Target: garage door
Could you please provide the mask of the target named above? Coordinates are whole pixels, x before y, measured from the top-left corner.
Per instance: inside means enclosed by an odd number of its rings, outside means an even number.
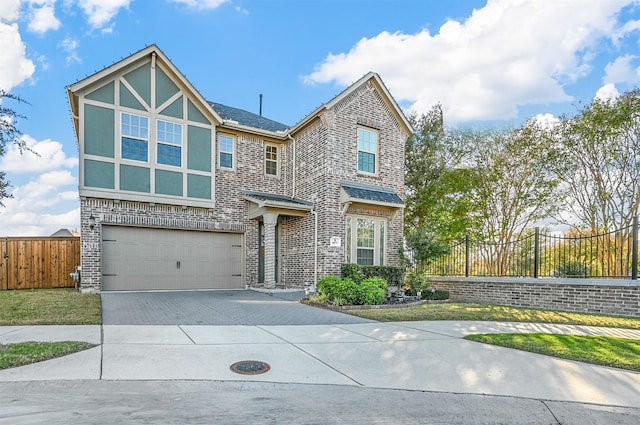
[[[196,289],[235,289],[244,287],[242,272],[242,234],[123,227],[119,226],[102,226],[102,290]]]

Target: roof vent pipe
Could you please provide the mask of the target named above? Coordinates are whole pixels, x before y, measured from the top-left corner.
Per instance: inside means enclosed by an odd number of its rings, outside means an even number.
[[[259,115],[262,116],[262,106],[263,94],[259,94]]]

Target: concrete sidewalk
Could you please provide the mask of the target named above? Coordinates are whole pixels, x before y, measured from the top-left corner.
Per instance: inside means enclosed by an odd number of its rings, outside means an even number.
[[[640,374],[570,361],[467,341],[461,338],[470,333],[525,332],[567,333],[585,335],[609,335],[640,339],[640,331],[559,325],[480,322],[402,322],[331,325],[280,326],[200,326],[194,325],[150,326],[129,325],[0,327],[0,342],[78,340],[101,344],[92,349],[61,358],[22,367],[0,371],[0,381],[102,380],[129,381],[190,380],[348,386],[376,389],[405,390],[517,397],[542,400],[574,402],[640,408]],[[258,360],[270,364],[270,370],[264,374],[248,376],[231,372],[230,365],[241,360]],[[634,410],[640,419],[640,410]]]

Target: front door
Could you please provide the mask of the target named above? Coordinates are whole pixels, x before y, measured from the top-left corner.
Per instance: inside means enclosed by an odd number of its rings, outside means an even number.
[[[264,283],[265,277],[265,247],[264,228],[264,224],[262,220],[259,223],[259,258],[258,283]],[[279,227],[276,223],[275,230],[275,279],[278,283],[279,255]]]

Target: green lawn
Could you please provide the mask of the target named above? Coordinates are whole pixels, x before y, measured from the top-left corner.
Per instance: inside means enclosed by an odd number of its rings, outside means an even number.
[[[47,325],[96,325],[101,323],[101,311],[100,296],[93,294],[83,294],[73,289],[48,289],[0,291],[0,326]],[[0,369],[20,366],[60,357],[90,348],[95,346],[86,342],[70,341],[63,342],[29,342],[4,345],[0,344]]]
[[[597,326],[636,329],[640,329],[640,318],[634,318],[565,312],[491,305],[452,303],[430,303],[404,308],[387,308],[344,311],[350,314],[382,322],[403,321],[460,320],[548,323]]]
[[[640,319],[635,318],[564,312],[490,305],[451,303],[433,303],[403,308],[388,308],[346,311],[350,314],[369,319],[386,322],[399,321],[419,321],[444,320],[515,322],[548,323],[608,327],[634,329],[640,329]],[[640,371],[640,340],[604,337],[538,334],[478,334],[465,337],[466,339],[573,360],[636,371]]]
[[[73,289],[47,289],[0,291],[0,326],[15,325],[84,325],[101,323],[101,311],[100,296],[95,294],[83,294]]]
[[[63,356],[94,347],[95,345],[86,342],[70,341],[65,341],[61,342],[28,342],[4,345],[0,343],[0,370],[8,368],[22,366]]]
[[[552,334],[477,334],[465,337],[465,339],[542,354],[599,365],[612,367],[640,372],[640,340],[636,340],[612,337],[560,335]]]

